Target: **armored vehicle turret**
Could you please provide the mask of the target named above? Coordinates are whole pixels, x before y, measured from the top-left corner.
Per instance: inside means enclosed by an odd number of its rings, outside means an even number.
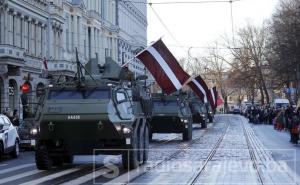
[[[52,165],[61,165],[64,163],[72,163],[74,155],[112,154],[118,155],[122,155],[123,167],[130,169],[136,168],[139,165],[146,162],[148,157],[149,135],[149,127],[147,120],[151,114],[150,99],[150,94],[143,82],[146,78],[142,76],[135,79],[131,72],[118,66],[114,61],[108,58],[103,66],[98,66],[98,62],[95,64],[88,64],[89,71],[80,64],[77,58],[78,72],[73,81],[50,85],[46,91],[44,100],[39,108],[37,115],[40,125],[40,129],[36,147],[35,159],[37,168],[42,170],[46,170],[50,169]],[[85,73],[90,75],[83,76],[83,69],[85,69]]]
[[[150,139],[152,139],[153,133],[182,133],[183,140],[192,140],[192,117],[191,113],[186,96],[182,93],[178,92],[168,96],[161,93],[156,94],[152,94],[153,106],[152,112],[152,116],[150,122]]]

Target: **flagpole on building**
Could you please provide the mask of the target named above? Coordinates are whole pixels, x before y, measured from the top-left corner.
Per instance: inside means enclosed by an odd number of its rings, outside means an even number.
[[[120,66],[123,67],[130,63],[139,55],[148,49],[155,43],[163,38],[163,36],[160,37],[160,38],[153,42],[151,42],[149,46],[148,46],[137,54],[132,58],[130,59],[122,65]]]

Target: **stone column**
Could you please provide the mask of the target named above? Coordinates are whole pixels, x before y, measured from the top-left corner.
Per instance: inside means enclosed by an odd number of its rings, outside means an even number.
[[[4,100],[3,104],[2,105],[1,104],[2,108],[6,108],[9,107],[9,91],[8,93],[9,89],[9,83],[8,78],[3,78],[3,86],[4,90],[3,88],[2,100]]]
[[[35,21],[33,25],[33,36],[34,50],[34,55],[37,56],[39,55],[38,50],[38,37],[39,39],[38,30],[38,21]]]
[[[44,53],[44,39],[45,39],[43,30],[44,28],[44,24],[42,23],[40,27],[40,35],[41,33],[40,37],[41,41],[40,45],[41,51],[41,56],[44,57],[45,56]]]
[[[24,15],[21,15],[20,18],[20,33],[21,31],[20,36],[21,48],[25,48],[24,41],[25,40],[24,37],[25,30],[23,29],[25,29],[24,22],[25,24]]]
[[[49,50],[50,56],[48,56],[53,58],[54,56],[54,38],[53,27],[53,23],[49,26],[51,27],[47,30],[50,32],[49,35],[49,41],[48,41],[49,43],[49,47],[46,48]]]
[[[77,43],[78,39],[77,41],[78,36],[77,25],[77,15],[74,15],[73,22],[73,26],[74,36],[73,40],[74,38],[73,44],[74,42],[74,46],[73,50],[75,51],[75,47],[79,48],[78,47],[78,41]]]
[[[40,24],[39,22],[37,23],[35,29],[36,27],[36,56],[41,56],[41,33]]]
[[[79,53],[83,54],[82,47],[83,49],[82,43],[83,45],[82,41],[81,37],[82,38],[81,22],[81,17],[77,16],[77,45]]]
[[[48,31],[46,24],[44,24],[43,27],[42,31],[43,33],[43,56],[47,57],[46,56],[49,49],[47,46],[47,29]]]
[[[23,38],[23,43],[24,47],[22,47],[26,49],[24,50],[28,50],[28,37],[27,39],[28,35],[28,20],[25,16],[24,18],[24,22],[23,25],[24,23]]]
[[[0,28],[0,44],[4,44],[4,32],[5,22],[4,18],[5,14],[5,11],[0,11],[0,23],[1,21]]]
[[[6,44],[8,44],[12,45],[12,41],[13,37],[11,33],[12,29],[11,31],[12,25],[11,26],[12,22],[12,16],[10,12],[8,10],[6,20],[7,20],[6,29],[7,29],[6,32],[7,33],[5,37],[6,41]]]
[[[94,27],[91,27],[91,31],[90,36],[91,34],[90,42],[91,40],[90,46],[91,54],[91,58],[94,58],[94,53],[95,49],[94,51],[95,46],[94,42],[95,34]]]

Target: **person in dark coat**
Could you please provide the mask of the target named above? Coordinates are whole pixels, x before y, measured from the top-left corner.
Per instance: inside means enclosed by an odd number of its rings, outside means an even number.
[[[294,144],[298,144],[299,137],[299,133],[298,129],[299,125],[299,117],[296,112],[292,114],[291,121],[291,125],[290,132],[291,138],[290,142],[292,142]]]
[[[293,110],[292,106],[290,106],[285,110],[284,114],[285,120],[284,129],[290,129],[291,127],[291,121],[293,114]]]

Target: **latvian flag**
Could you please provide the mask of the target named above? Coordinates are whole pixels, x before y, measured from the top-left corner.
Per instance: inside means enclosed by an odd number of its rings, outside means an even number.
[[[215,103],[212,97],[211,91],[209,89],[207,85],[200,75],[198,76],[188,83],[188,85],[202,101],[205,103],[209,102],[212,108],[213,108],[215,107]]]
[[[216,87],[214,85],[214,87],[210,89],[212,97],[214,104],[213,110],[214,109],[216,109],[218,105],[217,106],[218,94]]]
[[[184,83],[188,80],[190,76],[184,71],[175,58],[166,46],[161,39],[147,48],[136,56],[145,66],[150,72],[165,93],[170,94],[176,91],[181,89]]]

